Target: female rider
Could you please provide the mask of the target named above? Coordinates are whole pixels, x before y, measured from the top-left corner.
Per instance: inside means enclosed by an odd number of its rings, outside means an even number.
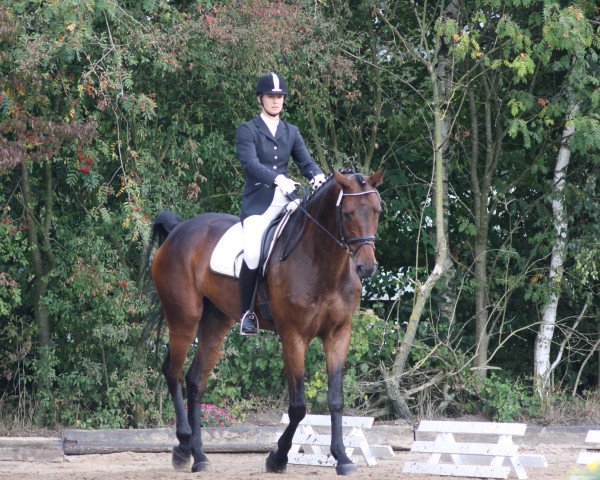
[[[244,254],[239,279],[242,313],[240,331],[241,335],[258,335],[258,321],[256,315],[250,309],[257,279],[261,245],[264,232],[272,220],[291,200],[287,197],[294,192],[297,184],[288,177],[288,163],[291,156],[303,175],[310,180],[315,189],[325,181],[325,176],[307,150],[302,137],[297,127],[280,119],[285,97],[288,93],[286,83],[282,76],[272,72],[258,78],[256,90],[257,100],[261,109],[259,116],[240,125],[237,132],[236,151],[245,173],[245,184],[242,201],[241,216],[243,231]]]

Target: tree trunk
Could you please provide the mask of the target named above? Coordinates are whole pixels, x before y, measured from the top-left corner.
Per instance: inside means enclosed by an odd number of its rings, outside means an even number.
[[[437,73],[440,84],[444,113],[441,124],[443,144],[441,154],[444,163],[443,176],[443,212],[444,230],[447,246],[450,242],[449,235],[449,161],[450,157],[449,140],[451,133],[451,119],[448,113],[449,103],[453,82],[453,65],[444,46],[438,60]],[[440,320],[450,326],[454,323],[458,292],[456,281],[454,265],[451,255],[449,255],[450,265],[446,274],[440,280],[443,286],[440,298]],[[456,1],[452,0],[445,9],[444,14],[458,20],[459,7]]]
[[[486,369],[488,362],[488,349],[491,329],[489,325],[487,267],[490,213],[489,208],[489,195],[497,162],[501,148],[501,135],[494,135],[496,129],[492,117],[494,91],[492,86],[484,78],[483,83],[486,94],[483,105],[485,136],[484,140],[485,160],[483,168],[479,167],[479,151],[481,147],[479,136],[479,126],[477,106],[473,92],[469,92],[469,101],[471,113],[471,127],[472,149],[470,163],[471,186],[474,198],[473,202],[474,220],[476,231],[474,246],[475,284],[476,349],[474,363],[476,370],[475,374],[482,379],[486,376]]]
[[[436,235],[436,260],[434,268],[424,284],[418,284],[415,293],[415,300],[405,333],[392,367],[391,374],[385,376],[387,394],[392,404],[392,408],[397,415],[407,417],[410,413],[400,389],[400,380],[405,371],[407,361],[415,339],[422,314],[426,303],[439,279],[446,274],[452,265],[447,242],[447,213],[445,209],[449,205],[445,197],[448,188],[444,188],[444,180],[448,178],[445,170],[447,166],[444,156],[449,140],[449,121],[447,117],[447,100],[450,88],[446,55],[437,44],[438,57],[434,67],[430,66],[429,71],[432,84],[432,108],[434,112],[433,147],[435,225]],[[453,1],[448,8],[454,5]]]
[[[563,269],[566,253],[565,247],[568,229],[568,220],[565,214],[563,200],[563,192],[566,181],[566,173],[570,160],[571,151],[569,145],[569,141],[575,131],[575,127],[569,124],[579,107],[575,105],[567,118],[567,124],[564,128],[557,160],[554,171],[554,178],[552,207],[554,222],[555,237],[551,257],[549,276],[552,289],[549,300],[543,309],[541,322],[536,339],[534,353],[534,382],[537,392],[542,398],[546,398],[552,393],[550,378],[551,374],[550,361],[551,347],[556,321],[557,309],[560,296],[560,291],[563,274]]]
[[[28,169],[28,163],[25,159],[21,164],[22,177],[21,182],[23,197],[25,224],[27,228],[27,233],[34,276],[33,281],[33,297],[32,299],[35,319],[38,326],[39,343],[42,348],[50,346],[50,334],[48,316],[46,307],[44,303],[44,298],[47,291],[47,286],[46,273],[41,249],[38,238],[38,227],[32,212],[33,206],[31,188]]]
[[[476,223],[477,231],[474,248],[475,262],[475,310],[476,332],[476,340],[477,344],[474,364],[477,369],[475,374],[481,377],[485,377],[486,373],[485,368],[488,362],[488,348],[489,342],[488,321],[487,258],[487,251],[489,216],[487,210],[487,195],[484,194],[478,203],[480,206],[478,214],[478,220]]]

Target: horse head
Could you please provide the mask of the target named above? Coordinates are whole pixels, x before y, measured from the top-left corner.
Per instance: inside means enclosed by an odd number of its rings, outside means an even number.
[[[378,266],[375,255],[375,237],[378,226],[379,217],[381,210],[381,199],[377,188],[383,181],[384,169],[382,168],[369,177],[358,173],[344,174],[335,170],[333,174],[336,183],[341,187],[336,204],[338,232],[340,241],[353,257],[356,272],[361,280],[371,277]]]

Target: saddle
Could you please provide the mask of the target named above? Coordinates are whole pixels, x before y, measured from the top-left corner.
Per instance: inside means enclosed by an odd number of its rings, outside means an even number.
[[[213,272],[238,279],[243,259],[243,247],[242,226],[241,222],[237,222],[225,232],[213,250],[210,261],[210,267]],[[261,254],[258,268],[260,273],[256,290],[258,294],[257,303],[263,319],[272,322],[272,316],[270,311],[267,285],[265,281],[268,264],[275,245],[293,212],[283,208],[279,214],[274,218],[265,231],[261,244]]]

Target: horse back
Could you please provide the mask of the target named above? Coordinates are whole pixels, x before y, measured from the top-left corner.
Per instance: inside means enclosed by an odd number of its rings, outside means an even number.
[[[227,214],[217,213],[205,213],[174,225],[170,224],[171,229],[166,238],[155,254],[152,267],[152,273],[154,278],[169,271],[178,271],[178,276],[184,270],[203,268],[207,268],[211,254],[216,244],[226,230],[239,221],[239,217]]]

